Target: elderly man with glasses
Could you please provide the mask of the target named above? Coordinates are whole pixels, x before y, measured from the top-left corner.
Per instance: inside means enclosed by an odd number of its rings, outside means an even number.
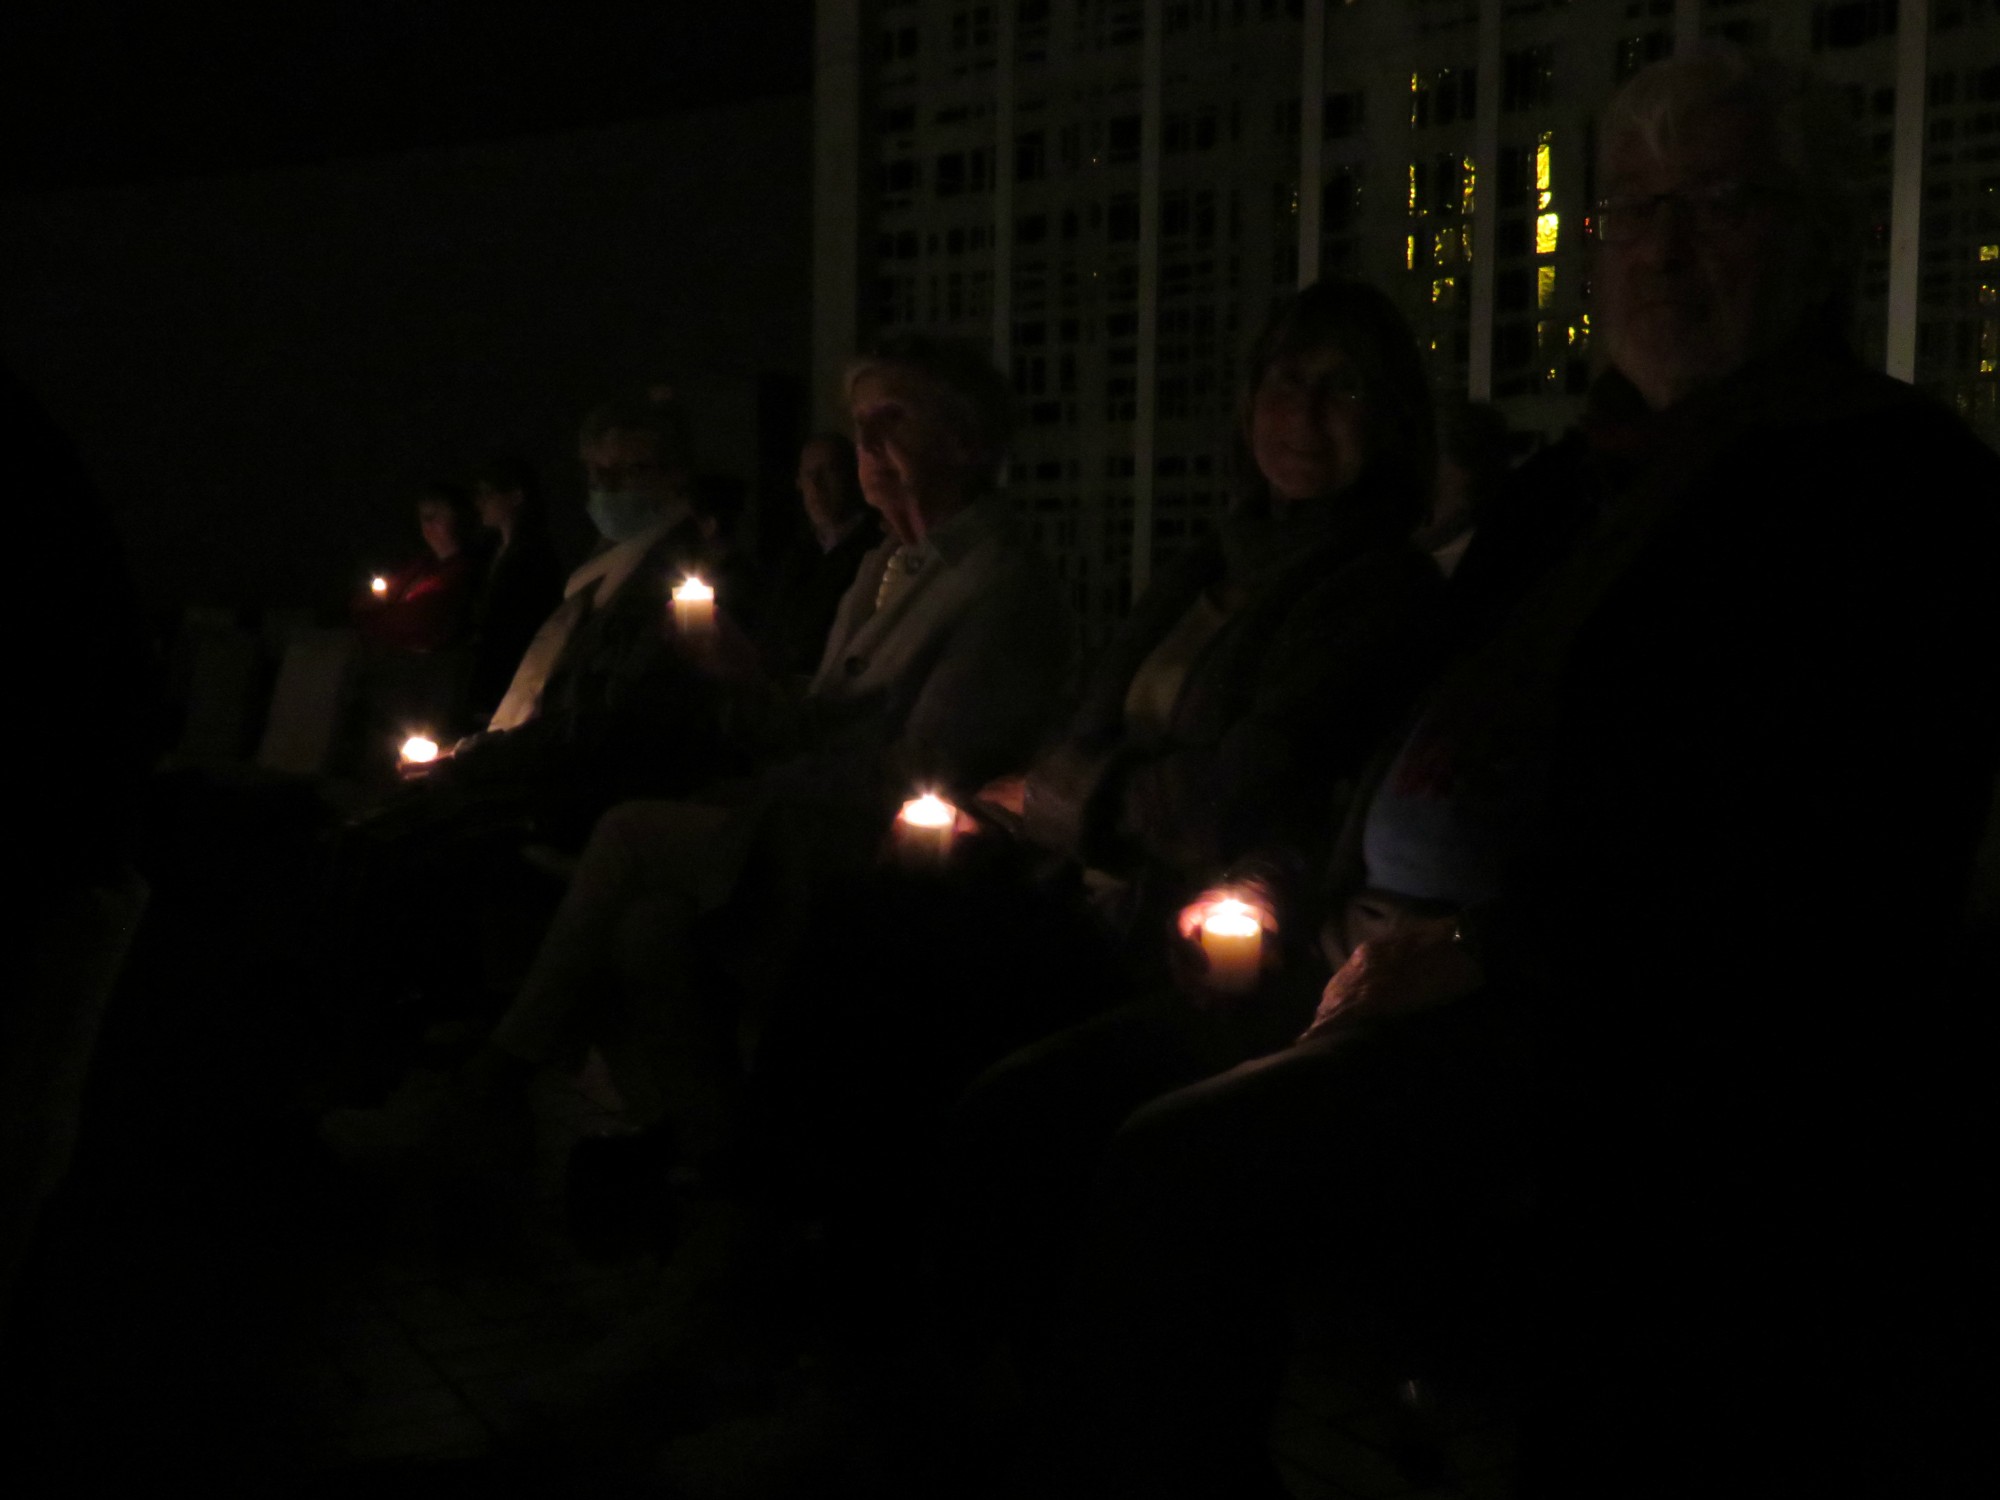
[[[1279,1493],[1263,1446],[1294,1313],[1317,1306],[1363,1378],[1419,1396],[1405,1420],[1470,1385],[1530,1413],[1520,1462],[1529,1493],[1645,1494],[1946,1492],[1985,1348],[1970,1324],[1980,1255],[1966,982],[1956,921],[2000,738],[1997,674],[1956,654],[2000,639],[2000,464],[1945,409],[1857,361],[1843,339],[1858,256],[1843,112],[1797,71],[1727,48],[1702,48],[1635,77],[1603,116],[1592,292],[1604,366],[1580,428],[1525,467],[1492,509],[1456,578],[1466,650],[1357,806],[1336,878],[1359,892],[1316,1023],[1294,1047],[1154,1102],[1127,1122],[1106,1163],[1077,1298],[1072,1470],[1091,1496]]]

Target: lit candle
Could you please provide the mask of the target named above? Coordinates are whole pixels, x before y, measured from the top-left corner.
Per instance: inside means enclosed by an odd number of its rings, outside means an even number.
[[[715,594],[713,588],[696,577],[691,576],[672,591],[672,605],[676,629],[684,635],[699,638],[713,630],[715,623]]]
[[[406,765],[421,765],[430,763],[436,760],[440,752],[438,743],[422,735],[415,735],[405,740],[401,748],[401,760]]]
[[[900,857],[905,864],[913,867],[934,868],[942,866],[948,857],[957,818],[957,809],[934,794],[927,793],[903,805],[895,825],[895,842]]]
[[[370,582],[371,592],[378,597],[384,595],[388,592],[389,584],[387,579],[380,575],[375,575]]]
[[[1201,941],[1209,966],[1208,982],[1212,988],[1222,992],[1237,993],[1252,988],[1260,973],[1262,926],[1249,907],[1239,900],[1226,899],[1216,903],[1204,921],[1201,930]]]

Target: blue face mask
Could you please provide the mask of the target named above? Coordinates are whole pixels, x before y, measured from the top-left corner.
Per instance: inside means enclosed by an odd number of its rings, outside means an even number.
[[[661,506],[654,498],[631,490],[612,491],[591,489],[587,498],[587,511],[598,532],[609,541],[622,542],[641,533],[660,518]]]

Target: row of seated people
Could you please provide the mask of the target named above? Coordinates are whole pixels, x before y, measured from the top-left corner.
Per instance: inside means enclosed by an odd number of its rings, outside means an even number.
[[[455,739],[489,726],[530,643],[554,608],[580,585],[565,580],[534,468],[519,460],[500,456],[479,469],[469,492],[449,482],[427,485],[416,499],[415,520],[424,550],[404,563],[367,576],[349,608],[365,652],[359,693],[362,739],[388,753],[414,730]],[[720,586],[733,611],[788,670],[810,670],[831,609],[825,588],[800,590],[803,537],[781,548],[768,578],[739,542],[740,485],[720,476],[696,476],[682,485],[688,527],[675,536],[675,564]],[[851,450],[839,435],[823,435],[808,442],[801,466],[812,470],[825,522],[843,535],[869,530],[852,477]],[[593,526],[605,543],[621,543],[656,520],[654,497],[644,485],[637,491],[594,487],[586,506]],[[838,568],[808,562],[804,571],[835,578]],[[612,418],[608,407],[592,417],[598,424]],[[581,585],[594,587],[601,575],[592,571]],[[671,401],[664,391],[640,404]]]
[[[859,564],[809,681],[786,681],[730,621],[670,624],[655,596],[642,629],[665,634],[640,801],[610,745],[559,780],[599,815],[523,980],[443,1089],[329,1115],[324,1136],[347,1159],[475,1178],[520,1170],[536,1073],[601,1056],[632,1119],[655,1128],[682,1224],[662,1314],[624,1343],[675,1369],[743,1339],[779,1299],[767,1277],[809,1225],[829,1239],[842,1338],[935,1396],[998,1359],[1020,1397],[1023,1490],[1094,1495],[1277,1493],[1263,1438],[1302,1287],[1335,1341],[1379,1373],[1473,1379],[1538,1415],[1523,1463],[1541,1477],[1665,1495],[1864,1463],[1943,1470],[1969,1367],[1951,1304],[1975,1260],[1959,1067],[1968,1052],[1953,930],[2000,736],[1995,682],[1944,667],[1941,642],[1993,640],[2000,466],[1946,410],[1860,364],[1840,336],[1855,262],[1835,114],[1798,74],[1726,48],[1645,70],[1609,106],[1602,133],[1594,319],[1607,359],[1582,426],[1509,477],[1446,578],[1413,538],[1436,488],[1436,421],[1415,340],[1383,293],[1326,280],[1284,301],[1253,341],[1242,393],[1243,492],[1219,532],[1162,573],[1079,688],[1063,587],[996,490],[1011,404],[1004,380],[975,355],[920,339],[891,342],[847,371],[861,488],[888,534]],[[528,743],[594,613],[546,624],[493,724],[375,831],[399,861],[445,806],[460,850],[476,822],[444,792]],[[946,867],[920,875],[884,861],[901,805],[925,789],[957,808]],[[585,464],[626,485],[673,468],[673,451],[638,423],[585,436]],[[1264,970],[1245,987],[1205,961],[1198,938],[1225,899],[1255,915]],[[954,1428],[942,1402],[884,1452]],[[631,541],[603,553],[600,577],[642,561]],[[1746,1403],[1744,1381],[1777,1378],[1784,1398]],[[1834,1449],[1869,1420],[1892,1438]]]

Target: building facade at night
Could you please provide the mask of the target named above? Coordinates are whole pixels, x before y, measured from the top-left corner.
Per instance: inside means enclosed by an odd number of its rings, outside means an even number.
[[[1232,483],[1237,366],[1242,345],[1280,292],[1332,272],[1373,280],[1395,294],[1428,353],[1436,389],[1498,402],[1527,447],[1572,421],[1592,367],[1586,240],[1598,112],[1625,77],[1702,36],[1724,36],[1805,64],[1847,93],[1868,153],[1858,170],[1870,228],[1854,337],[1864,357],[1931,390],[2000,446],[2000,0],[1140,0],[821,0],[816,64],[815,377],[827,393],[845,353],[889,331],[916,329],[988,342],[1015,380],[1024,417],[1008,481],[1098,635],[1119,617],[1154,565],[1219,515]]]

